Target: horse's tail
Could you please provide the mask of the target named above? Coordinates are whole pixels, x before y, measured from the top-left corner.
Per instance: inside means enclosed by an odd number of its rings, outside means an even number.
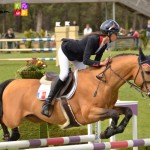
[[[4,91],[8,84],[14,80],[15,79],[11,79],[7,80],[0,84],[0,118],[1,118],[3,113],[2,106],[2,96]]]

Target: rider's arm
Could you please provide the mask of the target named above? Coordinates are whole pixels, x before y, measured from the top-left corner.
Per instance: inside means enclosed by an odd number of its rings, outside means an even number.
[[[100,61],[98,60],[93,60],[90,58],[91,56],[94,52],[93,48],[95,47],[94,43],[95,45],[95,41],[94,36],[93,38],[92,36],[88,38],[86,46],[84,51],[83,58],[83,62],[86,66],[87,65],[94,67],[99,67],[100,65]]]

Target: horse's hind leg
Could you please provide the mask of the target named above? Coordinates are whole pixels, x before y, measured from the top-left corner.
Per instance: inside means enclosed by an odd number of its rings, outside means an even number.
[[[6,125],[2,122],[0,122],[1,125],[3,130],[4,135],[2,136],[4,136],[3,139],[5,141],[15,141],[19,139],[20,138],[20,134],[18,128],[19,127],[17,127],[13,129],[12,130],[11,137],[10,134]]]
[[[10,136],[9,141],[16,141],[20,138],[20,134],[18,128],[18,127],[12,129],[11,138]]]
[[[7,127],[4,123],[0,121],[1,126],[3,130],[4,136],[3,134],[3,139],[4,141],[8,141],[10,137],[10,134]]]

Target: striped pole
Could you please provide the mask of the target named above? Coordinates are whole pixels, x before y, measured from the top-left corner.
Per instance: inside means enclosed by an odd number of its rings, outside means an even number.
[[[1,62],[1,60],[4,61],[4,60],[7,61],[20,61],[24,60],[22,61],[32,60],[32,58],[2,58],[4,59],[0,59]],[[54,60],[56,60],[56,58],[37,58],[37,59],[46,61],[44,60],[51,60],[49,61]]]
[[[5,52],[9,51],[14,52],[18,52],[16,51],[20,52],[23,51],[21,52],[26,52],[33,51],[31,52],[40,51],[56,51],[56,48],[32,48],[16,49],[10,49],[6,48],[8,49],[0,49],[1,52]],[[15,41],[13,42],[18,41],[24,41],[22,42],[31,41],[53,41],[56,39],[54,38],[23,38],[21,39],[0,39],[0,42],[6,42]],[[27,60],[31,60],[31,58],[4,58],[0,59],[0,61],[3,60],[1,61],[6,60],[12,61],[16,60],[14,61]],[[38,58],[41,60],[55,60],[56,62],[56,58]]]
[[[81,143],[90,141],[94,142],[95,140],[95,135],[82,135],[80,136],[75,136],[65,137],[51,138],[43,139],[27,140],[20,141],[4,142],[0,142],[0,150],[2,150],[12,148],[21,148],[38,147],[42,146],[55,145],[61,145],[66,144]]]
[[[23,38],[21,39],[0,39],[0,42],[4,42],[17,41],[25,41],[23,42],[30,41],[53,41],[56,39],[54,38]]]
[[[146,139],[130,140],[125,141],[109,142],[100,143],[88,144],[82,144],[78,145],[62,146],[53,147],[39,148],[33,148],[30,150],[101,150],[108,149],[123,148],[137,147],[140,146],[149,146],[150,144],[150,138]]]
[[[0,51],[56,51],[56,48],[34,48],[30,49],[29,47],[29,49],[25,48],[23,49],[0,49]]]

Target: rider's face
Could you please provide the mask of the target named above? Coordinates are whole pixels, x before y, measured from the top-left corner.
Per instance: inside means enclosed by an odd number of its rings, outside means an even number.
[[[116,41],[117,37],[118,36],[114,33],[112,33],[110,37],[111,42],[112,42]]]

